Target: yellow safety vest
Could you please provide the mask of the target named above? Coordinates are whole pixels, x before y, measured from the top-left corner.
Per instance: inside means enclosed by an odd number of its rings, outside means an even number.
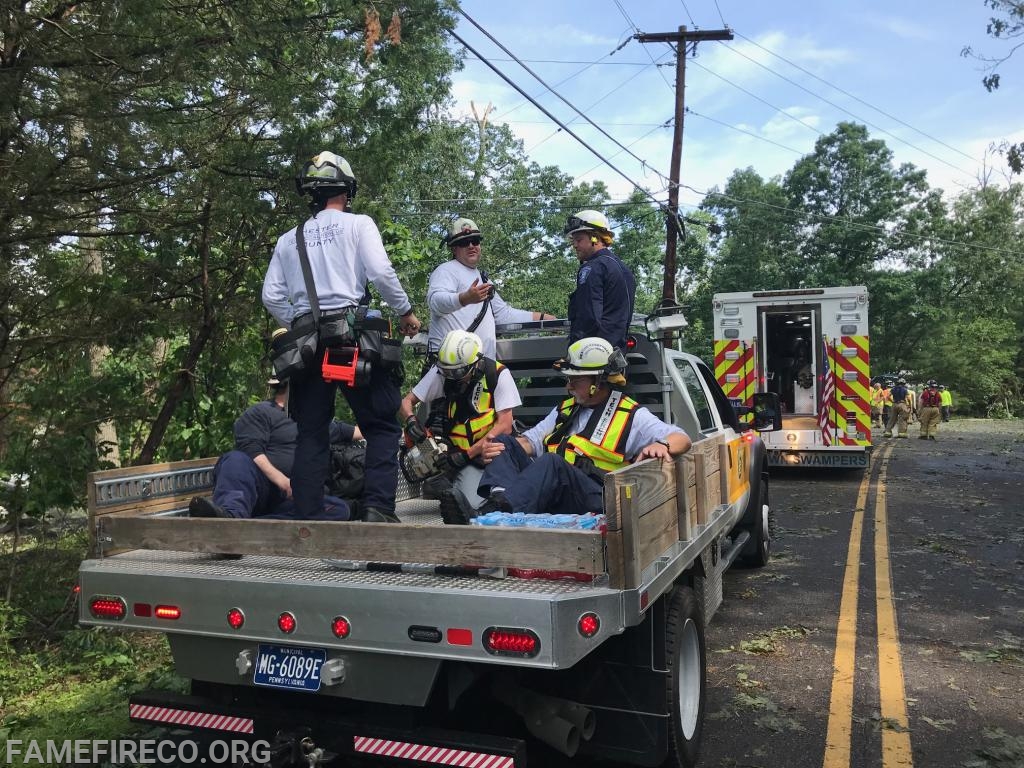
[[[498,376],[505,367],[502,363],[495,363],[493,379],[485,369],[485,373],[476,384],[466,388],[467,392],[459,396],[449,397],[448,413],[449,427],[449,438],[456,447],[467,452],[470,446],[487,435],[498,418],[493,406],[493,394],[490,387],[496,386]]]
[[[884,393],[880,386],[871,390],[871,405],[873,406],[882,407],[884,398]]]
[[[882,390],[883,401],[883,405],[893,405],[893,399],[891,389],[886,388]]]
[[[543,439],[548,452],[559,453],[569,464],[575,464],[578,456],[588,457],[595,467],[604,472],[614,471],[628,464],[625,455],[625,447],[636,410],[639,406],[637,402],[618,391],[613,391],[603,405],[595,408],[588,422],[581,431],[574,435],[566,436],[569,425],[579,408],[573,398],[568,398],[561,403],[553,431]]]

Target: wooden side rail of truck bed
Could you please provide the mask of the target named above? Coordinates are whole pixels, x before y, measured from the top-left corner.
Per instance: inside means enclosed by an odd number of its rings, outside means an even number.
[[[639,587],[643,571],[676,542],[697,538],[728,494],[728,479],[721,469],[726,447],[721,435],[698,441],[689,452],[673,461],[648,460],[606,475],[604,493],[607,524],[605,532],[555,529],[316,521],[195,519],[184,516],[190,497],[212,492],[214,458],[123,468],[90,473],[88,493],[93,556],[103,557],[134,549],[167,550],[215,554],[265,555],[498,568],[509,567],[564,571],[595,576],[607,575],[608,586],[621,589]]]

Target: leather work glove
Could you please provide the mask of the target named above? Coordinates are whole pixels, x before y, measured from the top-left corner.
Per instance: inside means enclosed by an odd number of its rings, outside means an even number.
[[[446,457],[446,461],[452,471],[459,471],[470,462],[468,455],[465,451],[455,449],[447,452]]]
[[[415,415],[410,415],[406,421],[404,427],[404,434],[406,439],[411,445],[415,445],[425,440],[428,434]]]

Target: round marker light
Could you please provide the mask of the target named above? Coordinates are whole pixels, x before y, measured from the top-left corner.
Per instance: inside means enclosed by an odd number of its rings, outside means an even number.
[[[239,608],[231,608],[227,615],[227,622],[232,629],[238,630],[244,625],[245,619],[244,613]]]
[[[600,620],[597,614],[593,613],[586,613],[578,620],[578,630],[581,635],[586,638],[590,638],[597,634],[600,628]]]
[[[347,618],[343,616],[338,616],[333,619],[331,627],[334,635],[340,639],[344,639],[348,637],[351,631],[351,625]]]
[[[287,634],[293,633],[297,625],[296,619],[292,613],[288,611],[281,613],[278,619],[278,626],[281,632]]]

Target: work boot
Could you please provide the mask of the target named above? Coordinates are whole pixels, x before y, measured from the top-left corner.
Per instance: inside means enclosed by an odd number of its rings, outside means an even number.
[[[473,517],[477,514],[462,491],[455,487],[442,493],[440,500],[440,509],[443,522],[447,525],[467,525]]]
[[[892,433],[890,431],[886,431],[883,433],[883,437],[887,438],[891,438],[892,437]]]
[[[478,516],[497,511],[504,512],[512,512],[513,508],[503,491],[492,491],[483,504],[477,509],[476,513]]]
[[[919,439],[924,440],[928,439],[927,438],[927,435],[919,435]]]
[[[929,439],[934,441],[937,438],[933,435],[929,435],[928,438]]]
[[[215,504],[207,497],[193,497],[189,503],[188,512],[188,516],[192,518],[211,518],[232,519],[233,516]]]
[[[379,523],[399,523],[401,522],[395,513],[384,510],[379,507],[364,507],[363,518],[364,522]]]

